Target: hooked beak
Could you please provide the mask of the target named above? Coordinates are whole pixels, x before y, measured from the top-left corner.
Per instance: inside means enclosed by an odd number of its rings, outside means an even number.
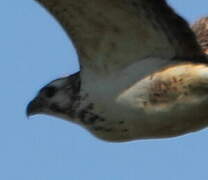
[[[36,98],[33,100],[27,105],[26,112],[27,117],[41,113],[43,109],[43,101],[42,101],[38,98]]]

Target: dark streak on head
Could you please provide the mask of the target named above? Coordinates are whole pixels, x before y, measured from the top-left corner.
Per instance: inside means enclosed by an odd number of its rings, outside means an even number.
[[[62,89],[67,96],[69,96],[66,98],[70,99],[70,104],[66,104],[68,105],[64,108],[65,107],[60,107],[58,103],[52,103],[49,108],[51,111],[57,113],[67,115],[73,119],[75,117],[77,110],[80,105],[80,97],[81,99],[80,92],[81,81],[80,76],[80,72],[78,72],[76,73],[71,75],[67,77],[66,76],[66,81],[62,88]],[[56,79],[54,82],[57,81]],[[49,85],[50,86],[51,82]]]

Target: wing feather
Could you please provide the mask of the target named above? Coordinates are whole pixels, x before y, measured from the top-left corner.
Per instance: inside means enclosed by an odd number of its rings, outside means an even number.
[[[208,54],[208,17],[205,17],[200,19],[192,25],[192,28],[196,35],[198,42],[202,48],[205,53]]]
[[[189,25],[169,7],[165,0],[36,0],[46,8],[60,23],[71,38],[80,58],[81,67],[87,66],[93,70],[96,70],[122,68],[136,61],[144,59],[148,57],[156,57],[170,59],[185,59],[198,62],[206,60],[197,42],[194,34],[189,27]]]

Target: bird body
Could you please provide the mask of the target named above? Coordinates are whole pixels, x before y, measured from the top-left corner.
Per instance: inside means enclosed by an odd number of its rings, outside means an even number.
[[[208,114],[206,110],[208,106],[208,73],[207,58],[198,44],[194,34],[189,27],[187,23],[170,8],[164,0],[113,0],[78,0],[37,0],[43,5],[58,19],[72,39],[78,53],[80,61],[80,72],[70,76],[53,81],[41,89],[37,96],[29,105],[27,111],[28,115],[37,114],[41,113],[56,116],[78,124],[89,130],[93,134],[99,138],[109,141],[126,141],[138,139],[173,137],[198,130],[207,127],[208,123]]]
[[[172,65],[159,72],[154,73],[141,79],[137,79],[142,76],[131,73],[132,77],[132,82],[130,81],[131,77],[129,73],[134,71],[130,70],[126,72],[120,72],[123,74],[115,74],[108,78],[102,81],[99,77],[97,80],[90,77],[92,84],[87,83],[88,88],[83,88],[81,92],[88,95],[81,104],[84,104],[77,113],[78,122],[86,127],[95,135],[103,139],[113,141],[125,141],[134,139],[155,138],[161,138],[181,135],[190,132],[198,130],[205,127],[208,122],[206,109],[208,97],[207,93],[208,83],[208,66],[201,64],[195,65],[186,63],[176,66]],[[90,113],[94,115],[96,116],[90,116]],[[133,78],[134,74],[136,78]],[[116,78],[116,84],[114,78]]]

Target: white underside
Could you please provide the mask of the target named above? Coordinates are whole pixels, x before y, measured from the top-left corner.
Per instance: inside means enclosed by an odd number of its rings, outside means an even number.
[[[208,114],[205,109],[208,109],[208,96],[205,94],[196,93],[192,92],[192,89],[187,89],[186,85],[186,81],[193,85],[197,84],[197,78],[207,80],[208,78],[208,68],[203,65],[197,68],[193,65],[182,65],[176,68],[171,69],[161,73],[155,73],[162,68],[169,66],[171,61],[149,58],[134,64],[121,71],[116,71],[112,73],[105,73],[95,74],[92,72],[85,70],[82,74],[82,90],[83,94],[87,93],[89,96],[83,106],[89,102],[91,102],[95,105],[93,111],[106,119],[106,123],[101,123],[102,126],[110,127],[115,130],[111,132],[92,132],[97,136],[106,140],[115,141],[121,141],[145,138],[154,138],[175,136],[200,129],[206,126]],[[185,82],[182,85],[179,83],[175,85],[178,86],[178,90],[174,91],[173,89],[167,90],[168,94],[160,101],[158,98],[156,103],[151,102],[150,94],[154,94],[154,87],[158,80],[168,81],[173,77],[182,77]],[[184,96],[180,95],[185,89],[190,95]],[[118,121],[124,121],[124,125],[118,125]],[[196,82],[190,81],[195,78]],[[167,101],[162,101],[167,97]],[[128,128],[128,131],[123,131]],[[196,73],[191,72],[196,71]],[[154,74],[154,79],[152,76]]]

